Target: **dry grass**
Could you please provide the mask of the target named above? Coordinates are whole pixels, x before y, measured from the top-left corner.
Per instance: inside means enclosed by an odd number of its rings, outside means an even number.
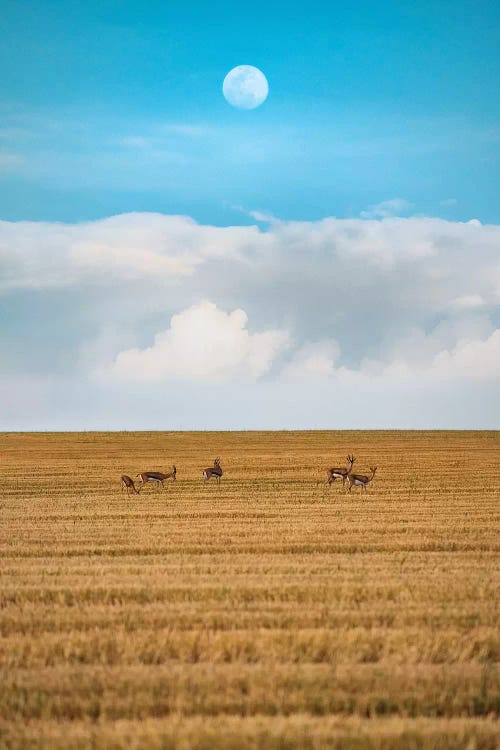
[[[500,595],[500,434],[490,432],[224,433],[0,434],[0,546],[1,558],[0,631],[0,748],[188,749],[230,748],[390,750],[394,748],[492,750],[500,746]],[[358,456],[356,470],[378,465],[377,477],[365,494],[355,488],[349,496],[338,482],[325,486],[325,468],[342,460],[350,450]],[[163,469],[176,462],[179,482],[160,491],[148,485],[139,496],[120,493],[120,474]],[[220,487],[202,482],[200,470],[220,454],[225,474]]]

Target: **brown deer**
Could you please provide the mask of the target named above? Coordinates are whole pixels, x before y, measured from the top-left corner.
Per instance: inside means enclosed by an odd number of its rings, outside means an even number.
[[[360,475],[351,473],[350,472],[347,476],[349,487],[348,491],[351,492],[352,486],[358,486],[362,487],[362,490],[365,491],[367,486],[373,479],[376,473],[377,467],[370,467],[371,476]]]
[[[353,455],[348,455],[347,458],[348,463],[348,467],[336,467],[327,469],[327,483],[330,484],[337,479],[342,479],[342,485],[344,486],[345,481],[348,475],[351,471],[354,463],[356,459]]]
[[[139,492],[136,488],[133,480],[130,476],[126,475],[121,475],[121,492],[125,489],[127,490],[127,494],[129,494],[131,490],[137,494],[139,494]]]
[[[220,481],[223,474],[223,471],[220,465],[220,459],[218,456],[214,461],[213,467],[209,467],[203,470],[203,477],[205,481],[209,480],[213,475],[216,479],[217,484],[220,484]]]
[[[176,466],[172,466],[172,471],[165,473],[148,471],[139,473],[137,476],[140,480],[141,486],[143,486],[149,482],[156,482],[164,487],[164,480],[171,479],[174,483],[176,480]]]

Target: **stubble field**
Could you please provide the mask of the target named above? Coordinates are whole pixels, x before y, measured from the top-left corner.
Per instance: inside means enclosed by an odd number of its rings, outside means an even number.
[[[109,433],[0,435],[0,748],[180,749],[388,749],[491,750],[500,746],[500,432],[289,432],[281,433]],[[347,495],[340,482],[325,486],[325,467],[344,463],[348,451],[356,454],[358,472],[378,465],[377,477],[364,494],[357,488]],[[167,468],[175,462],[179,480],[162,491],[149,484],[138,496],[120,492],[120,474]],[[221,485],[203,482],[200,471],[220,455],[224,474]]]

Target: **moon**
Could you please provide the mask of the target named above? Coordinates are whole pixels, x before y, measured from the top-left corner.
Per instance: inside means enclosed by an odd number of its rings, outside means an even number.
[[[253,66],[247,65],[239,65],[231,70],[224,79],[222,88],[223,94],[228,103],[237,108],[250,110],[258,107],[266,100],[269,90],[268,82],[261,70]]]

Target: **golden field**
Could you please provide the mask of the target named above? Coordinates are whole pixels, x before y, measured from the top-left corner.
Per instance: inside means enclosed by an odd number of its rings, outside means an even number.
[[[500,432],[396,432],[374,432],[1,434],[0,439],[0,748],[201,750],[263,748],[274,750],[350,749],[474,750],[500,748]],[[365,493],[343,491],[341,481],[325,486],[325,468],[344,464],[348,451],[357,455],[355,472],[378,466],[377,476]],[[120,491],[120,474],[167,469],[174,462],[179,480],[162,490],[148,484],[138,497]],[[225,473],[220,486],[201,480],[201,470],[219,456]]]

